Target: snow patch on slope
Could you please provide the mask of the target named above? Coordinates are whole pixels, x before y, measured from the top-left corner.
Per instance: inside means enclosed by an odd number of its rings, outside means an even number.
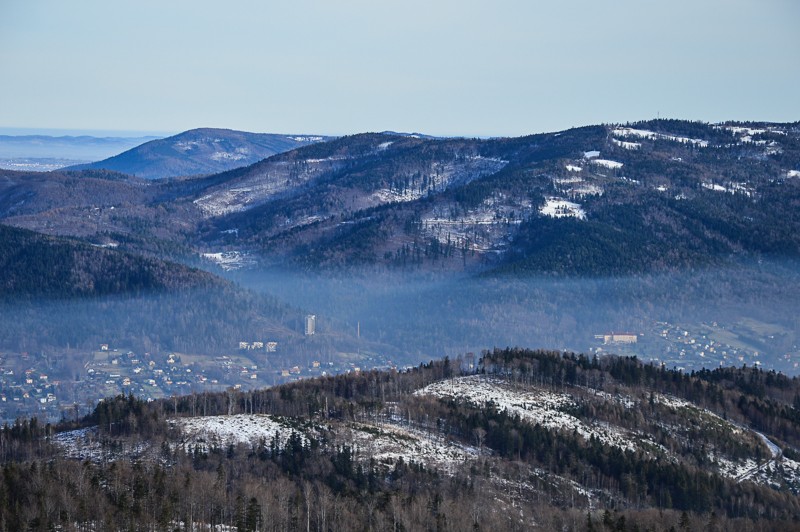
[[[574,217],[582,220],[586,220],[586,215],[580,204],[572,202],[562,198],[548,197],[544,206],[540,208],[540,214],[556,218],[567,217]]]
[[[611,169],[618,169],[623,167],[623,163],[615,161],[604,159],[592,159],[590,162],[593,164]]]
[[[624,149],[632,150],[636,150],[641,147],[641,143],[635,142],[622,141],[612,137],[612,142],[616,145]]]
[[[204,253],[202,255],[203,257],[217,264],[225,271],[231,271],[240,269],[246,266],[254,265],[255,261],[247,254],[239,251],[224,251],[226,252]]]
[[[345,439],[351,441],[358,453],[385,465],[391,465],[402,459],[406,463],[414,462],[441,467],[450,472],[465,462],[476,459],[482,454],[477,448],[465,445],[416,429],[392,424],[372,425],[353,423],[341,432]]]
[[[524,390],[516,389],[500,379],[487,378],[477,375],[473,375],[436,382],[416,391],[415,395],[425,395],[466,401],[480,407],[492,404],[497,410],[516,415],[532,424],[538,423],[545,428],[570,432],[575,431],[587,440],[594,436],[604,444],[627,450],[635,450],[635,445],[630,436],[618,428],[603,424],[587,424],[568,412],[577,405],[571,395],[534,389]]]
[[[238,414],[227,416],[223,415],[217,416],[183,418],[171,419],[170,423],[180,428],[186,438],[184,445],[204,445],[214,441],[220,445],[237,444],[256,444],[262,439],[268,444],[276,436],[281,447],[285,444],[292,432],[297,432],[304,441],[308,439],[284,420],[263,414]]]
[[[689,144],[700,147],[707,147],[709,143],[705,140],[699,139],[694,139],[686,137],[653,132],[653,131],[637,129],[625,127],[617,127],[612,132],[613,135],[621,137],[631,137],[642,138],[652,140],[668,140],[685,144]]]

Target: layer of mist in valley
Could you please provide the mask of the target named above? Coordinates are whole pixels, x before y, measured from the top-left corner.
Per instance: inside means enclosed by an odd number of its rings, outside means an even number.
[[[333,326],[370,341],[394,347],[405,364],[414,364],[443,356],[452,357],[493,347],[518,346],[578,351],[620,353],[688,369],[712,368],[722,365],[756,364],[794,374],[798,373],[800,322],[800,269],[795,261],[759,261],[676,273],[599,279],[460,277],[398,272],[366,273],[352,276],[312,274],[282,271],[241,272],[232,276],[245,287],[269,294],[288,304],[313,312]],[[597,335],[626,332],[638,335],[636,344],[606,343]]]

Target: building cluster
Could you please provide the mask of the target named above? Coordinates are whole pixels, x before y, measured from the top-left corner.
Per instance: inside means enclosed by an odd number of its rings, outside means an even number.
[[[304,378],[361,371],[362,367],[381,368],[393,367],[391,362],[380,356],[359,355],[358,360],[320,353],[317,357],[300,358],[284,355],[276,356],[277,342],[248,341],[239,343],[239,350],[233,349],[230,355],[213,356],[170,353],[166,354],[136,353],[131,350],[114,348],[113,344],[98,344],[97,349],[89,353],[72,353],[50,358],[24,354],[0,355],[0,422],[10,422],[19,417],[35,417],[52,422],[89,413],[101,398],[128,393],[147,400],[206,391],[221,391],[231,387],[238,389],[255,389]],[[70,366],[61,367],[60,361],[72,361]]]

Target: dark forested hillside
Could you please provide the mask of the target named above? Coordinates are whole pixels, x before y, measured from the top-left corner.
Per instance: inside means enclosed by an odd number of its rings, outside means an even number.
[[[0,459],[5,467],[0,486],[0,530],[42,529],[64,526],[154,528],[175,526],[235,526],[239,530],[291,529],[468,530],[740,530],[793,529],[798,526],[800,482],[800,418],[796,415],[800,383],[776,373],[744,368],[685,374],[639,363],[635,358],[591,357],[563,352],[506,349],[433,362],[405,372],[367,372],[310,380],[265,390],[195,394],[147,403],[132,396],[111,397],[99,403],[89,416],[46,426],[35,420],[21,420],[0,430]]]
[[[47,236],[25,230],[0,225],[0,268],[3,272],[0,282],[0,295],[3,300],[45,298],[64,299],[78,297],[93,297],[130,294],[136,295],[167,290],[192,289],[222,285],[222,281],[205,272],[180,265],[142,257],[110,249],[105,249],[76,241]]]

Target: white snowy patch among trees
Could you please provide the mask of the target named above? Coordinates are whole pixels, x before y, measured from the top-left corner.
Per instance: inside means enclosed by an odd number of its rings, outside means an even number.
[[[574,217],[582,220],[586,220],[586,214],[580,204],[561,198],[549,197],[546,201],[545,205],[540,208],[540,214],[556,218],[567,217]]]
[[[258,444],[262,439],[268,445],[275,437],[282,448],[293,432],[298,433],[304,441],[308,440],[299,430],[282,419],[263,414],[237,414],[228,416],[223,415],[202,417],[178,418],[171,420],[173,424],[180,428],[185,437],[184,445],[199,445],[203,446],[214,443],[221,447],[231,444]]]
[[[624,449],[634,450],[636,446],[630,436],[617,427],[606,424],[588,424],[569,413],[576,405],[574,398],[568,394],[551,392],[538,389],[518,389],[503,380],[475,375],[436,382],[416,391],[416,395],[428,395],[466,401],[479,407],[491,406],[510,415],[518,415],[522,419],[549,429],[576,432],[588,440],[592,437],[598,438],[604,444]]]
[[[603,159],[592,159],[590,162],[593,164],[607,168],[612,169],[618,169],[623,167],[623,163],[611,160]]]

